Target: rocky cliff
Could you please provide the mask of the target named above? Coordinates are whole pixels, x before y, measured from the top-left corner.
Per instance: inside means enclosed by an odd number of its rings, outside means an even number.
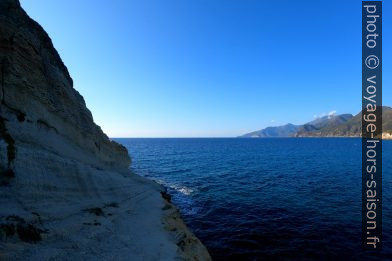
[[[93,121],[91,112],[87,109],[83,98],[73,87],[73,81],[49,37],[39,24],[32,20],[21,7],[18,0],[0,0],[0,179],[0,259],[18,260],[79,259],[170,260],[176,259],[197,260],[209,260],[208,252],[200,242],[183,224],[175,207],[161,197],[162,188],[154,183],[129,172],[130,157],[124,147],[110,140]]]
[[[111,141],[93,121],[91,113],[86,107],[83,97],[73,88],[73,83],[68,71],[53,46],[49,37],[39,24],[29,18],[20,7],[18,1],[2,0],[0,4],[0,54],[1,90],[0,94],[1,104],[0,110],[3,124],[17,144],[27,143],[31,145],[38,145],[57,154],[103,168],[116,168],[120,170],[127,170],[130,160],[125,148]],[[59,146],[57,140],[60,139],[68,141]],[[81,155],[80,150],[84,151]]]

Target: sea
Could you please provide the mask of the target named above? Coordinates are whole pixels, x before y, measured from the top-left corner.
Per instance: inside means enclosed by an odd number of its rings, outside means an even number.
[[[188,226],[209,250],[213,260],[380,260],[392,259],[392,141],[383,141],[383,249],[379,252],[366,252],[362,251],[361,230],[361,138],[264,138],[260,139],[244,138],[129,138],[116,140],[127,148],[132,158],[131,168],[134,173],[151,179],[165,186],[172,197],[172,201],[179,207],[182,216]]]

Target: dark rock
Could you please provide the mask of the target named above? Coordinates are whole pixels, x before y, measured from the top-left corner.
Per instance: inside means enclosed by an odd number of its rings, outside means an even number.
[[[13,224],[0,224],[0,231],[4,233],[7,236],[5,237],[10,237],[14,235],[15,233],[15,225]]]
[[[84,210],[92,214],[95,214],[97,216],[105,216],[104,211],[103,212],[102,208],[97,207],[95,208],[91,208]]]
[[[161,194],[162,198],[163,198],[169,202],[171,202],[172,197],[169,193],[165,191],[161,191]]]
[[[31,243],[35,243],[43,239],[41,237],[42,230],[38,229],[34,226],[30,224],[17,224],[17,233],[20,239],[25,242]]]

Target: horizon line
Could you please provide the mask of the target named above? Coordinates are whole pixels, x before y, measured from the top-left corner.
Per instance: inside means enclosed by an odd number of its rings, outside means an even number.
[[[209,137],[197,136],[175,137],[167,137],[161,136],[163,137],[158,136],[154,137],[109,137],[108,135],[109,139],[118,139],[135,138],[169,138],[167,139],[172,138],[178,139],[181,138],[207,138],[205,139],[212,138],[237,138],[241,136],[207,136]]]

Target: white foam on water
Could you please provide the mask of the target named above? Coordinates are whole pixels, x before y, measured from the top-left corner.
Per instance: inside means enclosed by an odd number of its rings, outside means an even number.
[[[176,191],[188,196],[189,195],[194,192],[194,190],[185,186],[180,185],[176,184],[171,184],[166,182],[166,181],[158,179],[154,180],[159,184],[172,189],[176,190]]]
[[[185,195],[190,195],[193,191],[194,193],[194,190],[190,188],[183,186],[171,185],[173,186],[169,186],[172,188],[181,193]]]

